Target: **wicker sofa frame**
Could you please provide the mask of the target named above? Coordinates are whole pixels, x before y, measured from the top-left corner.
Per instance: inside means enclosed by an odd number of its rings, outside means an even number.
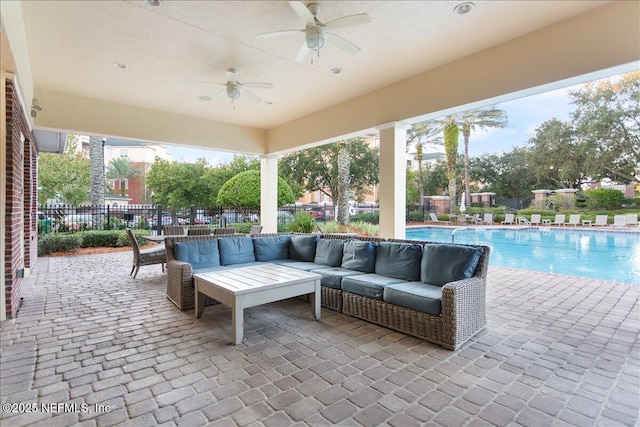
[[[490,250],[488,246],[471,245],[484,248],[473,277],[445,284],[442,290],[441,315],[432,315],[349,292],[322,286],[321,291],[322,306],[437,344],[454,351],[486,325],[486,280]],[[188,310],[194,308],[194,292],[192,284],[193,271],[190,264],[175,260],[174,249],[175,243],[184,241],[207,240],[228,236],[199,236],[169,237],[165,239],[167,259],[167,297],[181,310]],[[322,235],[326,239],[354,239],[381,242],[389,242],[418,244],[435,243],[424,241],[354,236]],[[260,235],[264,237],[281,235],[276,233]],[[214,300],[207,300],[204,304],[214,304]]]

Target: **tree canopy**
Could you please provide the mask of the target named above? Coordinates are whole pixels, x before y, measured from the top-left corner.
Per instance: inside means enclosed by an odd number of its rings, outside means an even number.
[[[221,206],[231,206],[239,208],[260,208],[261,193],[260,176],[261,174],[259,170],[248,170],[238,174],[227,181],[220,190],[217,197],[217,204]],[[283,178],[278,177],[278,184],[277,188],[278,194],[278,206],[294,203],[295,199],[292,191],[290,187]]]
[[[69,134],[66,149],[63,154],[41,153],[38,160],[38,183],[40,188],[38,192],[38,202],[44,204],[50,199],[56,199],[65,204],[76,205],[88,200],[90,185],[90,161],[80,153],[76,152],[77,144],[77,137]]]
[[[334,202],[338,200],[339,193],[338,184],[338,143],[333,143],[288,154],[280,159],[279,164],[281,175],[286,178],[287,182],[291,182],[298,190],[296,197],[300,197],[303,191],[320,191],[328,195]],[[378,184],[379,166],[379,156],[377,147],[372,147],[366,142],[359,138],[349,139],[350,179],[350,189],[357,198],[364,194],[374,185]]]
[[[188,207],[192,204],[203,206],[213,205],[215,200],[210,189],[210,183],[204,178],[207,165],[205,158],[200,158],[196,163],[179,163],[175,161],[171,162],[157,158],[146,178],[148,188],[155,192],[155,202],[169,207],[173,210]]]

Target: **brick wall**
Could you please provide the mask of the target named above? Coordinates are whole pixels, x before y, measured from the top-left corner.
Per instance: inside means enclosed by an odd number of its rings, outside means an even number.
[[[4,256],[5,268],[5,289],[7,318],[12,318],[16,316],[19,307],[21,292],[21,284],[20,273],[22,268],[34,268],[37,257],[37,148],[27,125],[28,121],[14,87],[13,80],[6,80],[6,119],[7,133],[6,196],[5,233],[4,238],[6,243]]]

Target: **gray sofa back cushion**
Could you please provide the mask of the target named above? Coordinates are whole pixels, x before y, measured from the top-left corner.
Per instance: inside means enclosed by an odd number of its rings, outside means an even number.
[[[179,261],[183,261],[191,264],[193,269],[200,269],[214,267],[218,267],[221,265],[218,245],[218,241],[214,239],[203,241],[179,242],[175,243],[174,250],[175,259]]]
[[[411,281],[420,281],[422,253],[423,249],[422,245],[417,244],[399,243],[381,242],[376,251],[375,273],[379,275]]]
[[[325,239],[320,239],[317,244],[315,257],[314,259],[314,263],[334,267],[339,267],[342,263],[344,242],[343,240]]]
[[[217,240],[220,253],[221,265],[230,265],[244,263],[255,262],[256,260],[254,252],[254,247],[253,240],[248,237],[224,237]]]
[[[447,283],[472,277],[474,275],[479,260],[482,253],[482,249],[459,245],[451,244],[426,244],[424,248],[423,256],[421,264],[421,280],[425,283],[433,285],[442,286]]]
[[[266,262],[281,259],[289,259],[289,249],[292,236],[284,235],[283,236],[269,237],[254,237],[253,240],[256,261]]]
[[[308,262],[313,262],[316,254],[316,245],[320,237],[319,235],[291,235],[290,254],[290,258],[294,260]]]
[[[344,243],[343,251],[343,255],[341,267],[366,273],[374,273],[375,268],[377,242],[353,240],[349,240]]]

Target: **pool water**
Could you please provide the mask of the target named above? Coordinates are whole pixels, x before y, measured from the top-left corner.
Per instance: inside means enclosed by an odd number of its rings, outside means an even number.
[[[640,233],[635,233],[537,228],[532,227],[519,229],[511,228],[465,228],[455,230],[455,242],[491,246],[490,265],[508,267],[614,281],[623,283],[640,285]],[[407,239],[415,239],[451,243],[453,228],[433,227],[421,227],[419,228],[408,228],[406,233]]]

